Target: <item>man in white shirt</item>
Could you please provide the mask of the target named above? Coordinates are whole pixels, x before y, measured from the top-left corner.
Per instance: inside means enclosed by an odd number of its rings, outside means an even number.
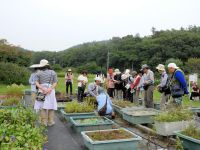
[[[78,102],[82,102],[83,101],[83,97],[86,86],[87,82],[88,84],[87,71],[83,71],[81,75],[79,75],[78,80]]]

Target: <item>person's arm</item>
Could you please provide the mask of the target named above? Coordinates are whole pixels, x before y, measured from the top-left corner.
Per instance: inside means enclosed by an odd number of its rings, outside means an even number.
[[[183,74],[181,71],[176,71],[175,76],[176,79],[180,82],[181,86],[183,89],[185,93],[185,94],[189,94],[187,87],[187,83]]]
[[[160,87],[164,87],[166,84],[168,79],[168,75],[166,73],[162,79],[161,84],[160,82]]]
[[[96,96],[93,91],[94,89],[94,88],[91,83],[90,85],[89,83],[88,87],[88,91],[90,95],[96,97]]]
[[[29,79],[29,84],[34,85],[35,83],[33,78],[33,74],[32,73]]]
[[[136,78],[136,79],[132,85],[131,84],[131,89],[133,89],[139,85],[141,78],[140,77]]]

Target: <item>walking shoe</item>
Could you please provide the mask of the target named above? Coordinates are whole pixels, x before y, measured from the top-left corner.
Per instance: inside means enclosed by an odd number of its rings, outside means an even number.
[[[52,126],[56,123],[54,122],[50,123],[48,123],[48,126]]]

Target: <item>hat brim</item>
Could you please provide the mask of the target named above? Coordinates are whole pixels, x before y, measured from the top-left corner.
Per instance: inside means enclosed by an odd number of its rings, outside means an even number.
[[[35,64],[33,65],[32,65],[28,68],[39,68],[40,67],[39,64]]]
[[[156,67],[156,69],[161,71],[165,71],[165,69],[162,69],[158,67]]]

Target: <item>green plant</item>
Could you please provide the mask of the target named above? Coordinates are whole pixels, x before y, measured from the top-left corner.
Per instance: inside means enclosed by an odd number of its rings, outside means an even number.
[[[180,109],[175,109],[163,112],[154,117],[155,122],[156,121],[163,122],[170,122],[183,121],[192,120],[193,118],[193,113],[191,111],[185,110],[178,108]]]
[[[94,111],[94,107],[89,105],[86,103],[80,103],[73,101],[74,102],[70,102],[66,104],[65,111],[67,113],[80,113],[93,112]]]
[[[129,102],[131,101],[117,100],[113,100],[112,103],[118,106],[123,108],[128,107],[137,106],[137,104],[133,103]]]
[[[181,133],[187,136],[200,140],[200,130],[199,130],[193,125],[191,125],[183,131]]]
[[[6,93],[7,97],[20,97],[20,99],[23,95],[23,91],[24,87],[22,84],[18,85],[17,84],[13,84],[8,86],[7,85],[7,89]]]
[[[2,99],[2,104],[0,105],[5,106],[9,106],[18,105],[20,101],[20,99],[16,97],[9,97],[11,98],[7,98],[3,100]]]
[[[22,84],[26,85],[28,84],[28,80],[30,75],[30,73],[27,69],[27,68],[19,66],[15,64],[9,63],[0,62],[0,71],[1,69],[0,78],[0,82],[4,84],[11,84],[15,83],[18,84]]]
[[[93,118],[81,119],[76,119],[75,122],[79,124],[83,124],[81,125],[86,124],[100,124],[105,123],[105,120],[99,117],[95,117],[97,118]]]
[[[19,149],[28,150],[26,149],[33,150],[41,150],[45,141],[47,140],[45,135],[44,134],[44,127],[35,125],[37,118],[36,114],[30,109],[19,106],[20,107],[18,107],[14,109],[4,109],[0,110],[0,149]]]
[[[181,140],[178,138],[177,137],[176,142],[175,149],[178,150],[184,150],[184,148],[183,148]]]
[[[102,131],[90,132],[86,134],[93,140],[96,141],[113,140],[122,139],[126,139],[133,138],[133,135],[132,134],[128,132],[123,129],[117,129],[119,130],[106,131]]]

